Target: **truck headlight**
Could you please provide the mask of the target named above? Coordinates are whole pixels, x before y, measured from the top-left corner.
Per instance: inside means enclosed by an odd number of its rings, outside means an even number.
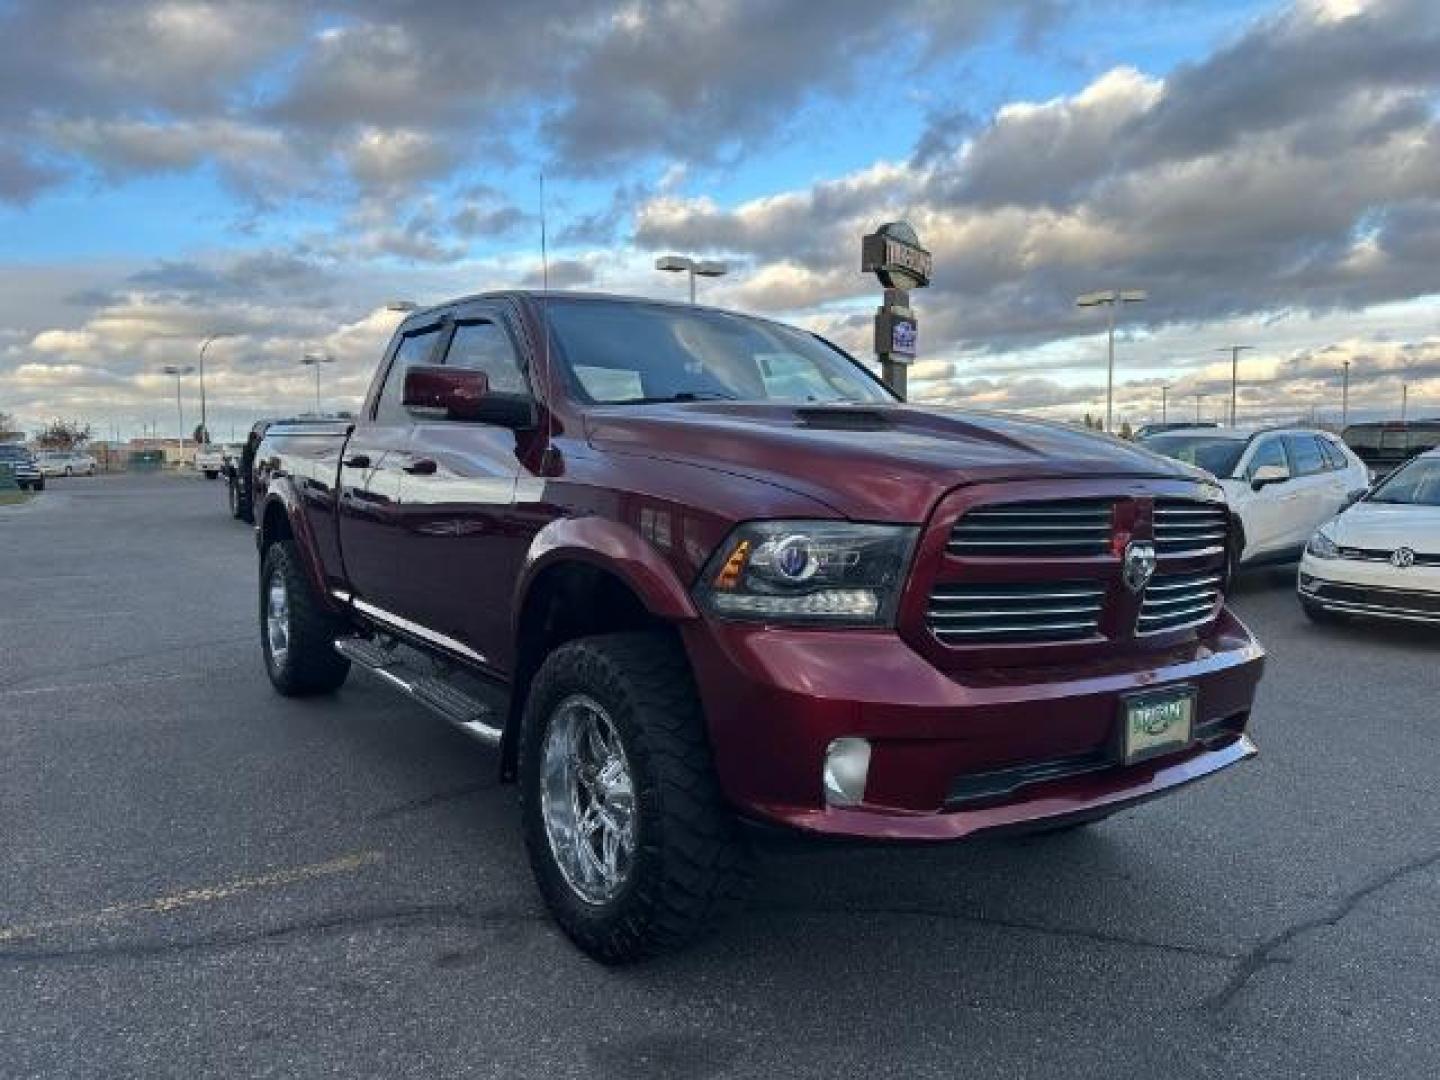
[[[701,577],[697,591],[700,602],[712,613],[727,618],[773,622],[868,626],[892,624],[917,528],[829,521],[767,521],[739,525],[714,554]]]
[[[1321,528],[1313,534],[1307,545],[1307,553],[1313,557],[1320,559],[1334,559],[1339,557],[1340,553],[1338,545]]]

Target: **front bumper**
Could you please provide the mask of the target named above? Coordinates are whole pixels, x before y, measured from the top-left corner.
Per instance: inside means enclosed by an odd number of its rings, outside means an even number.
[[[1307,553],[1300,564],[1297,582],[1298,595],[1306,602],[1331,612],[1415,623],[1440,624],[1440,566],[1414,566],[1399,568],[1385,562],[1351,559],[1318,559]]]
[[[1128,804],[1157,796],[1253,756],[1257,751],[1244,732],[1263,664],[1264,650],[1228,609],[1199,636],[1174,646],[1061,666],[988,668],[946,675],[893,633],[782,629],[700,620],[683,631],[705,708],[719,777],[729,800],[746,816],[819,834],[887,840],[949,840],[987,831],[1103,815]],[[1180,685],[1196,688],[1195,740],[1183,750],[1124,766],[1114,750],[1123,694]],[[827,806],[822,789],[823,760],[831,740],[848,736],[869,739],[872,754],[863,803],[845,808]]]

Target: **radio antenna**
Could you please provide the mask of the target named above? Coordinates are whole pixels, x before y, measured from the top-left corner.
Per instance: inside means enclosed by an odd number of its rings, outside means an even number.
[[[542,266],[542,289],[548,292],[548,262],[546,220],[545,185],[543,169],[539,174],[540,241]]]
[[[545,442],[542,472],[548,474],[553,453],[554,419],[553,403],[555,398],[555,389],[551,379],[550,356],[550,331],[546,314],[546,300],[548,296],[548,259],[544,173],[542,168],[539,173],[540,243],[542,267],[542,291],[538,302],[541,361],[545,391],[547,400],[543,407],[545,414]]]

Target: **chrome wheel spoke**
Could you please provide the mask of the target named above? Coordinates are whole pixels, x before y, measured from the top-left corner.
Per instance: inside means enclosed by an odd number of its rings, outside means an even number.
[[[289,631],[288,596],[284,580],[277,571],[272,574],[267,586],[265,629],[269,649],[273,663],[278,668],[283,666],[288,655]]]
[[[572,889],[586,902],[599,905],[615,897],[627,882],[636,844],[634,788],[627,757],[614,724],[604,707],[586,695],[573,695],[560,703],[551,716],[541,755],[541,813],[554,860]]]

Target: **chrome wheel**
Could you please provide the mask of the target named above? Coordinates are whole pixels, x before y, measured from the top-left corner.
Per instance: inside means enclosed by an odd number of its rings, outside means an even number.
[[[272,573],[267,586],[266,595],[265,630],[272,665],[277,671],[284,668],[289,652],[290,625],[288,595],[282,574],[278,570]]]
[[[633,864],[635,849],[635,795],[631,770],[615,724],[603,706],[587,695],[575,694],[563,700],[550,715],[540,762],[541,812],[551,853],[570,887],[584,902],[599,905],[615,898],[627,883]]]

